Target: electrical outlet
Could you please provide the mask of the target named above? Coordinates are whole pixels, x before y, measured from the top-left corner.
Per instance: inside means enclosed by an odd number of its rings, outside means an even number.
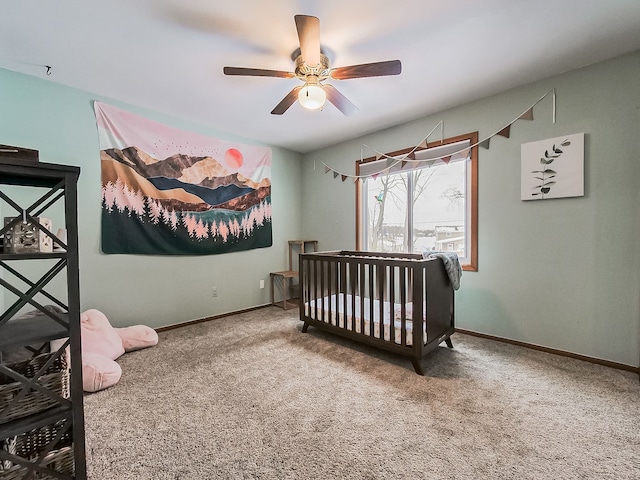
[[[259,283],[259,288],[262,289],[265,287],[265,283],[264,280],[260,280]]]
[[[217,286],[212,286],[211,289],[211,296],[215,298],[216,296],[217,298],[218,294]]]

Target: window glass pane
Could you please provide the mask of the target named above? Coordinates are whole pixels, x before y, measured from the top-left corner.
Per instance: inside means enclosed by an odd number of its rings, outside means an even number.
[[[421,253],[428,250],[449,251],[456,252],[460,258],[465,257],[465,182],[466,174],[465,169],[467,162],[457,162],[448,164],[441,164],[414,172],[413,244],[412,249],[414,253]]]
[[[407,248],[407,180],[407,174],[396,174],[392,175],[382,175],[375,179],[371,178],[367,181],[364,191],[367,196],[366,200],[367,210],[367,230],[368,250],[382,252],[405,252]]]

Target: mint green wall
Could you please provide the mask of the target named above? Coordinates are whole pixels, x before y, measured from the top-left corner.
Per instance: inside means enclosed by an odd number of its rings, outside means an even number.
[[[479,149],[479,272],[465,272],[456,299],[457,327],[634,366],[638,365],[640,353],[640,253],[637,246],[640,235],[640,160],[637,146],[640,129],[640,51],[516,89],[390,129],[304,155],[303,181],[305,214],[302,227],[306,237],[318,239],[323,250],[355,248],[355,189],[353,181],[334,179],[331,173],[325,174],[321,160],[340,172],[354,174],[354,161],[360,158],[363,143],[383,152],[417,145],[441,119],[446,137],[477,130],[482,140],[509,124],[551,88],[557,89],[557,123],[551,123],[551,95],[534,108],[534,121],[518,121],[512,126],[510,138],[492,137],[489,150]],[[585,132],[585,197],[523,202],[520,198],[520,144],[527,142]],[[474,72],[463,72],[472,83]],[[431,95],[426,78],[424,95]],[[374,152],[364,149],[365,158]]]
[[[40,79],[0,69],[0,144],[16,145],[40,150],[40,161],[81,166],[79,201],[81,309],[96,308],[102,310],[116,326],[143,323],[157,327],[220,314],[269,303],[269,272],[287,268],[287,240],[301,237],[300,181],[302,168],[300,154],[273,147],[272,169],[273,247],[243,252],[197,257],[180,257],[104,255],[100,252],[100,170],[98,138],[92,104],[93,100],[104,101],[174,127],[220,138],[248,143],[255,142],[97,96]],[[211,286],[218,286],[218,298],[211,298]],[[265,280],[265,289],[259,289],[259,280]]]
[[[465,272],[456,302],[458,327],[631,365],[638,365],[640,328],[640,257],[636,244],[640,235],[639,196],[640,161],[636,145],[640,127],[640,51],[604,62],[302,156],[279,148],[273,148],[274,247],[267,249],[201,257],[106,256],[99,252],[100,182],[98,142],[91,101],[101,100],[176,127],[231,140],[250,141],[36,78],[0,69],[0,143],[40,149],[41,161],[82,166],[79,188],[81,307],[102,309],[116,326],[143,323],[157,327],[269,303],[268,272],[286,267],[286,240],[302,237],[319,240],[321,250],[355,248],[355,186],[325,173],[320,160],[341,171],[352,174],[363,143],[384,152],[418,144],[441,119],[447,136],[478,130],[484,139],[514,119],[550,88],[557,89],[557,123],[552,124],[550,96],[534,108],[535,121],[518,121],[513,125],[510,138],[492,137],[490,150],[479,149],[479,272]],[[520,143],[585,132],[585,197],[532,202],[520,202]],[[218,285],[219,297],[211,299],[210,288]],[[259,279],[265,279],[265,289],[258,289]]]

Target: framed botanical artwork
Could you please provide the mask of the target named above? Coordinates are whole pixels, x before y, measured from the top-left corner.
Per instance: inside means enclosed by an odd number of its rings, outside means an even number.
[[[521,145],[521,200],[537,200],[568,197],[584,196],[584,133],[580,133],[527,143]]]

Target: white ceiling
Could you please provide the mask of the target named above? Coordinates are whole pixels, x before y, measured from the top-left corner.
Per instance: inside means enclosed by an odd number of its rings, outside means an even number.
[[[640,49],[640,0],[297,0],[0,0],[0,67],[16,71],[219,129],[233,134],[301,152],[307,152],[589,64]],[[400,76],[328,81],[360,108],[358,113],[346,118],[330,103],[321,111],[305,111],[297,102],[281,117],[269,113],[300,80],[294,79],[223,76],[223,65],[294,71],[290,54],[299,46],[293,15],[309,14],[320,18],[321,43],[330,57],[332,67],[399,59],[404,67]],[[50,76],[42,65],[51,65]]]

